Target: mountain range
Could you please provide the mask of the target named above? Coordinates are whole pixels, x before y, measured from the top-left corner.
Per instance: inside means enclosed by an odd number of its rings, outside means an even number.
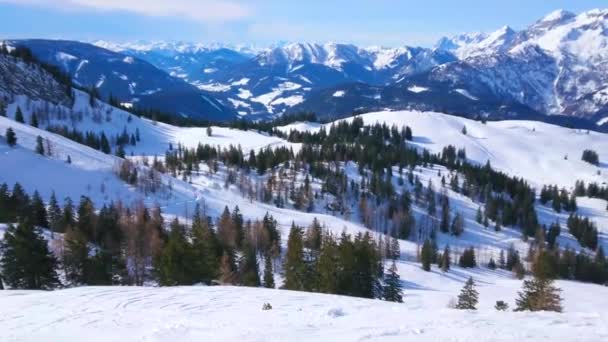
[[[442,38],[431,48],[405,46],[392,48],[366,47],[335,43],[287,43],[267,48],[218,44],[206,45],[180,42],[120,43],[101,41],[90,43],[44,40],[17,40],[9,43],[29,47],[37,57],[66,71],[82,86],[96,86],[104,97],[111,95],[136,106],[154,108],[188,117],[222,120],[244,117],[254,119],[274,117],[285,113],[314,112],[321,117],[332,118],[378,109],[409,109],[432,110],[469,117],[508,118],[525,118],[589,126],[604,123],[608,108],[608,10],[593,10],[577,14],[561,10],[549,14],[526,28],[518,30],[505,26],[492,33],[471,33]],[[181,100],[169,103],[168,98]]]

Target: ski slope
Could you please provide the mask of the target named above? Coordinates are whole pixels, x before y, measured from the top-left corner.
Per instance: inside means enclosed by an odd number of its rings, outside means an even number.
[[[500,121],[483,123],[469,119],[433,112],[403,111],[384,111],[360,115],[367,126],[378,122],[401,127],[406,125],[412,128],[414,138],[412,144],[417,147],[427,149],[434,153],[439,153],[446,145],[453,145],[459,148],[466,148],[467,159],[483,164],[490,160],[493,167],[512,175],[525,178],[534,186],[539,188],[543,185],[553,184],[572,189],[576,180],[603,183],[608,182],[608,135],[602,133],[572,129],[534,121]],[[291,130],[310,131],[318,131],[321,126],[313,123],[297,123],[277,128],[287,133]],[[598,153],[601,163],[599,167],[583,162],[581,158],[584,149],[592,149]],[[462,133],[462,128],[466,126],[467,134]],[[343,120],[353,120],[349,118]]]
[[[403,304],[339,296],[243,287],[84,287],[47,292],[25,291],[0,291],[0,305],[3,317],[0,321],[0,330],[5,341],[35,342],[41,341],[56,342],[88,341],[93,342],[138,341],[386,341],[469,341],[473,340],[496,341],[602,341],[608,338],[607,314],[608,288],[569,282],[557,282],[563,289],[565,313],[498,312],[492,308],[496,300],[506,300],[513,308],[513,300],[522,282],[498,276],[489,276],[480,271],[474,275],[478,280],[480,303],[477,311],[462,311],[447,308],[448,300],[459,293],[461,282],[412,269],[401,278],[405,287]],[[450,276],[459,279],[469,275],[455,270]],[[263,303],[271,303],[272,310],[262,311]],[[407,278],[410,273],[426,277]]]

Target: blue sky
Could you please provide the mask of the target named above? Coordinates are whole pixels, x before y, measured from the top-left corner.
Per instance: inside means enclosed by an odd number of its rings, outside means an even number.
[[[552,11],[561,8],[578,13],[589,9],[608,7],[606,0],[435,0],[310,0],[306,1],[288,0],[229,0],[225,1],[195,0],[0,0],[0,38],[47,38],[89,40],[103,39],[121,42],[139,40],[181,40],[207,43],[216,42],[268,45],[279,41],[346,42],[364,45],[382,45],[386,46],[409,45],[429,46],[442,36],[475,31],[492,31],[506,24],[519,30]]]

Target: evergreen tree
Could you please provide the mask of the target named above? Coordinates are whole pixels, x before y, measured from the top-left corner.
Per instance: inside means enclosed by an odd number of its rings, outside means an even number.
[[[242,257],[239,264],[239,268],[240,284],[245,286],[258,287],[262,284],[260,282],[259,271],[259,267],[256,254],[254,248],[250,246],[245,246]]]
[[[171,224],[171,228],[168,240],[161,252],[155,265],[155,271],[159,281],[160,285],[166,286],[181,285],[189,285],[193,284],[193,269],[195,265],[193,258],[192,248],[186,238],[185,229],[176,218]]]
[[[336,241],[332,235],[325,234],[322,239],[322,243],[316,267],[319,280],[319,292],[324,293],[338,293],[339,284],[337,275],[341,266],[339,249]]]
[[[18,224],[18,226],[9,225],[0,244],[0,255],[1,253],[0,266],[3,271],[2,275],[5,283],[15,289],[51,289],[59,285],[59,283],[56,271],[57,261],[48,248],[48,245],[38,228],[26,221]]]
[[[20,123],[24,123],[24,117],[21,109],[18,105],[15,114],[15,121],[16,121]]]
[[[450,228],[451,232],[452,235],[459,236],[464,232],[464,221],[460,213],[458,212],[457,212],[453,220]]]
[[[50,227],[52,233],[59,232],[61,229],[61,221],[62,213],[61,208],[58,203],[56,197],[55,192],[53,191],[50,198],[49,202],[48,213],[49,229]]]
[[[43,140],[41,136],[37,136],[36,141],[36,153],[40,154],[41,155],[45,155],[44,147],[43,142]]]
[[[450,253],[451,253],[449,245],[446,245],[442,254],[441,259],[441,268],[443,272],[445,272],[449,271],[451,264],[451,258]]]
[[[274,279],[272,263],[272,258],[268,252],[265,257],[264,276],[263,274],[264,287],[269,288],[275,288],[275,284]]]
[[[458,297],[458,301],[456,307],[457,309],[468,310],[476,310],[476,306],[478,302],[478,293],[475,288],[475,284],[473,278],[469,277],[462,290]]]
[[[518,293],[519,297],[516,300],[516,307],[515,311],[553,311],[560,312],[562,311],[560,291],[562,291],[554,286],[553,285],[553,280],[538,274],[535,274],[533,279],[525,280],[524,279],[522,291]]]
[[[74,285],[78,285],[85,284],[87,280],[87,267],[89,252],[88,243],[85,235],[76,228],[69,228],[64,235],[63,263],[67,280]]]
[[[34,113],[32,113],[31,118],[31,123],[30,121],[31,126],[36,127],[36,129],[39,125],[37,115]]]
[[[108,154],[110,154],[111,153],[111,149],[110,144],[104,132],[101,133],[100,142],[100,149],[103,153]]]
[[[394,259],[391,266],[388,270],[388,274],[386,275],[385,284],[383,288],[383,293],[385,300],[395,302],[399,302],[399,303],[403,302],[403,298],[399,274],[397,273],[397,269]]]
[[[290,290],[302,290],[306,287],[305,280],[306,267],[304,259],[303,242],[303,233],[301,228],[292,223],[292,225],[288,239],[287,249],[284,266],[285,276],[283,287]]]
[[[42,227],[48,227],[49,225],[47,211],[43,201],[38,191],[35,191],[32,197],[30,205],[30,216],[32,219],[32,223],[37,226]]]
[[[193,218],[192,229],[192,244],[194,264],[194,282],[209,283],[218,276],[218,261],[221,254],[221,249],[214,230],[210,227],[206,218],[202,218],[200,214],[200,209],[197,204]]]
[[[14,147],[15,146],[17,142],[17,138],[15,133],[13,129],[10,127],[6,129],[5,138],[7,143],[10,147]]]
[[[476,221],[478,224],[482,224],[483,220],[483,215],[481,209],[481,207],[478,207],[476,214]]]
[[[427,271],[427,272],[431,270],[431,265],[433,258],[433,253],[431,243],[427,238],[424,243],[421,250],[421,258],[422,266],[423,270]]]
[[[492,270],[495,270],[497,266],[493,258],[491,257],[489,262],[488,263],[488,268]]]
[[[472,247],[465,249],[459,260],[459,266],[465,268],[472,268],[477,266],[475,255],[475,252],[473,247]]]

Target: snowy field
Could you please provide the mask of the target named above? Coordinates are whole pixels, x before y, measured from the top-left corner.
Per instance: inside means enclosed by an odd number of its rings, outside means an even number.
[[[462,283],[412,269],[410,274],[427,277],[426,284],[406,279],[403,304],[338,296],[287,291],[238,287],[178,287],[156,288],[126,287],[83,287],[49,292],[21,291],[0,291],[0,305],[2,312],[0,327],[3,341],[36,342],[42,341],[53,342],[82,341],[95,342],[132,341],[446,341],[603,341],[608,340],[608,288],[569,282],[559,282],[565,299],[565,313],[499,312],[492,308],[496,300],[505,300],[511,305],[522,282],[505,278],[489,276],[480,271],[473,271],[479,279],[480,304],[477,311],[462,311],[447,308],[448,299],[458,294]],[[272,310],[262,311],[263,303],[271,303]],[[455,271],[453,276],[457,278],[465,274]]]

